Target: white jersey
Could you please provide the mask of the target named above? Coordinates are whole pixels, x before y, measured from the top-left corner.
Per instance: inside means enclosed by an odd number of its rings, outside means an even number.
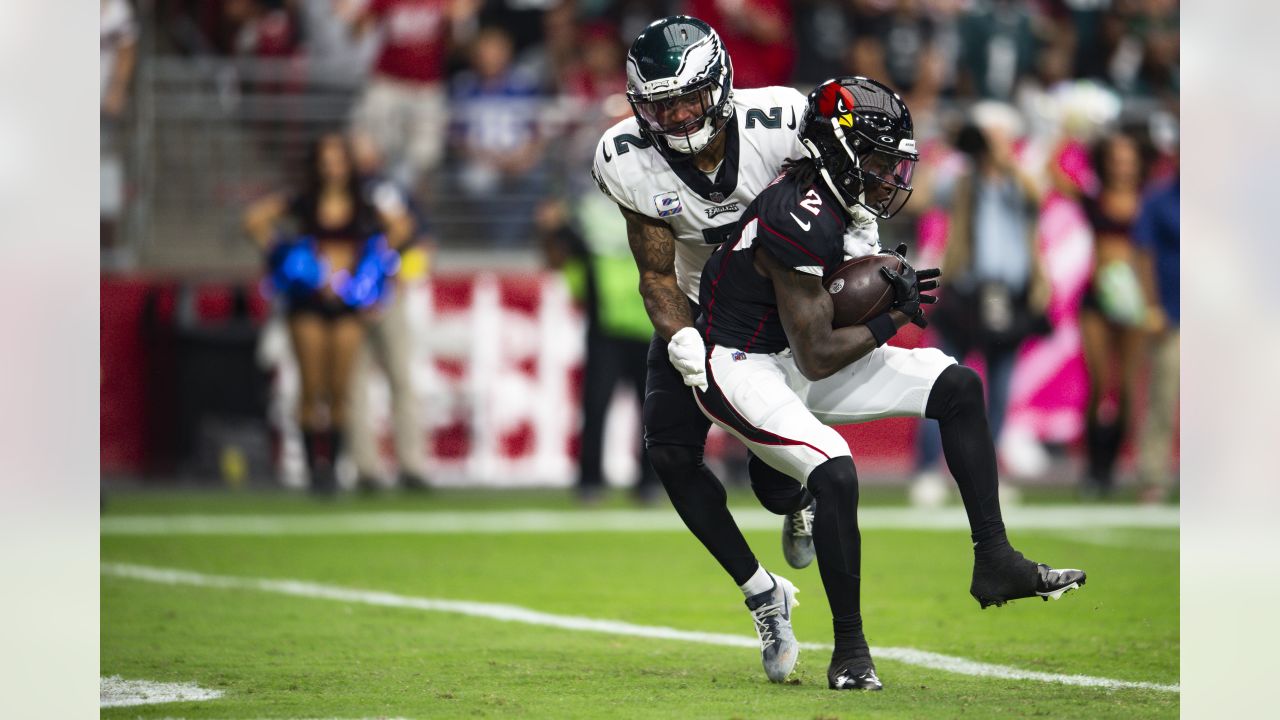
[[[732,101],[735,109],[732,125],[726,128],[725,161],[712,175],[702,173],[691,163],[677,163],[675,168],[641,135],[635,117],[620,121],[604,134],[595,152],[592,173],[602,191],[623,208],[667,223],[676,239],[675,270],[679,288],[692,300],[697,303],[701,272],[708,257],[723,242],[736,234],[738,223],[748,205],[778,175],[785,160],[808,157],[798,137],[798,124],[805,110],[806,96],[791,88],[778,86],[734,91]]]

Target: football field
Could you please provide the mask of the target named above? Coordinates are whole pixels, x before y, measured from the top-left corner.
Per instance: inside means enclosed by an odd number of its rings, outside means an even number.
[[[863,620],[885,692],[840,694],[825,688],[831,626],[817,567],[791,571],[781,557],[778,519],[760,510],[749,493],[735,493],[730,503],[764,566],[791,579],[801,590],[792,622],[805,649],[789,684],[769,684],[760,666],[758,644],[740,592],[667,507],[636,509],[618,500],[597,509],[576,509],[563,493],[440,492],[426,497],[343,498],[327,504],[285,494],[114,494],[101,523],[101,631],[102,717],[277,718],[461,717],[534,718],[1176,717],[1179,709],[1179,558],[1176,508],[1028,504],[1005,513],[1012,541],[1032,559],[1089,571],[1088,585],[1056,602],[1025,600],[982,611],[967,594],[972,555],[960,508],[920,513],[871,496],[863,509]]]

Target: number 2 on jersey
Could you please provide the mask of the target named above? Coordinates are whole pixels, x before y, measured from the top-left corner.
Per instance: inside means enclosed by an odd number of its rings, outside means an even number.
[[[804,198],[799,203],[802,207],[809,211],[816,216],[820,214],[821,198],[814,189],[810,189]]]

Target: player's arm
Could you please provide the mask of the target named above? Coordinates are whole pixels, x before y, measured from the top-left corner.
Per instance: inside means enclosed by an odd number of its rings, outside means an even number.
[[[678,286],[675,271],[675,236],[666,224],[619,206],[627,222],[628,241],[640,274],[639,288],[649,317],[656,330],[664,340],[670,341],[671,337],[683,328],[691,327],[693,323],[687,298]]]
[[[798,367],[807,380],[818,380],[828,377],[867,354],[877,346],[877,339],[868,325],[857,325],[836,329],[832,327],[834,307],[830,294],[823,287],[820,277],[786,267],[773,256],[763,244],[755,246],[755,266],[772,280],[777,300],[779,316]],[[892,309],[888,314],[896,330],[911,321],[907,314]]]

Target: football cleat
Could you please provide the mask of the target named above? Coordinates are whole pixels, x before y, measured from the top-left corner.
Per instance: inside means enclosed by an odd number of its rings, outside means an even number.
[[[838,690],[857,690],[878,691],[883,690],[883,685],[877,676],[875,669],[870,657],[859,657],[837,661],[833,661],[828,670],[829,689]]]
[[[785,517],[782,532],[782,546],[784,557],[790,566],[797,569],[804,568],[811,564],[815,556],[812,531],[816,500],[805,507]]]
[[[745,603],[752,614],[758,636],[760,640],[762,664],[770,682],[782,683],[792,671],[798,659],[799,647],[791,625],[791,609],[799,604],[795,597],[798,591],[791,582],[780,576],[773,575],[774,587],[768,591],[747,598]]]
[[[1028,560],[1018,551],[1008,548],[994,556],[983,554],[976,554],[970,592],[983,609],[992,606],[1001,606],[1010,601],[1030,597],[1039,597],[1046,601],[1060,598],[1064,593],[1082,586],[1086,583],[1086,572],[1076,569],[1053,569],[1047,565]]]

